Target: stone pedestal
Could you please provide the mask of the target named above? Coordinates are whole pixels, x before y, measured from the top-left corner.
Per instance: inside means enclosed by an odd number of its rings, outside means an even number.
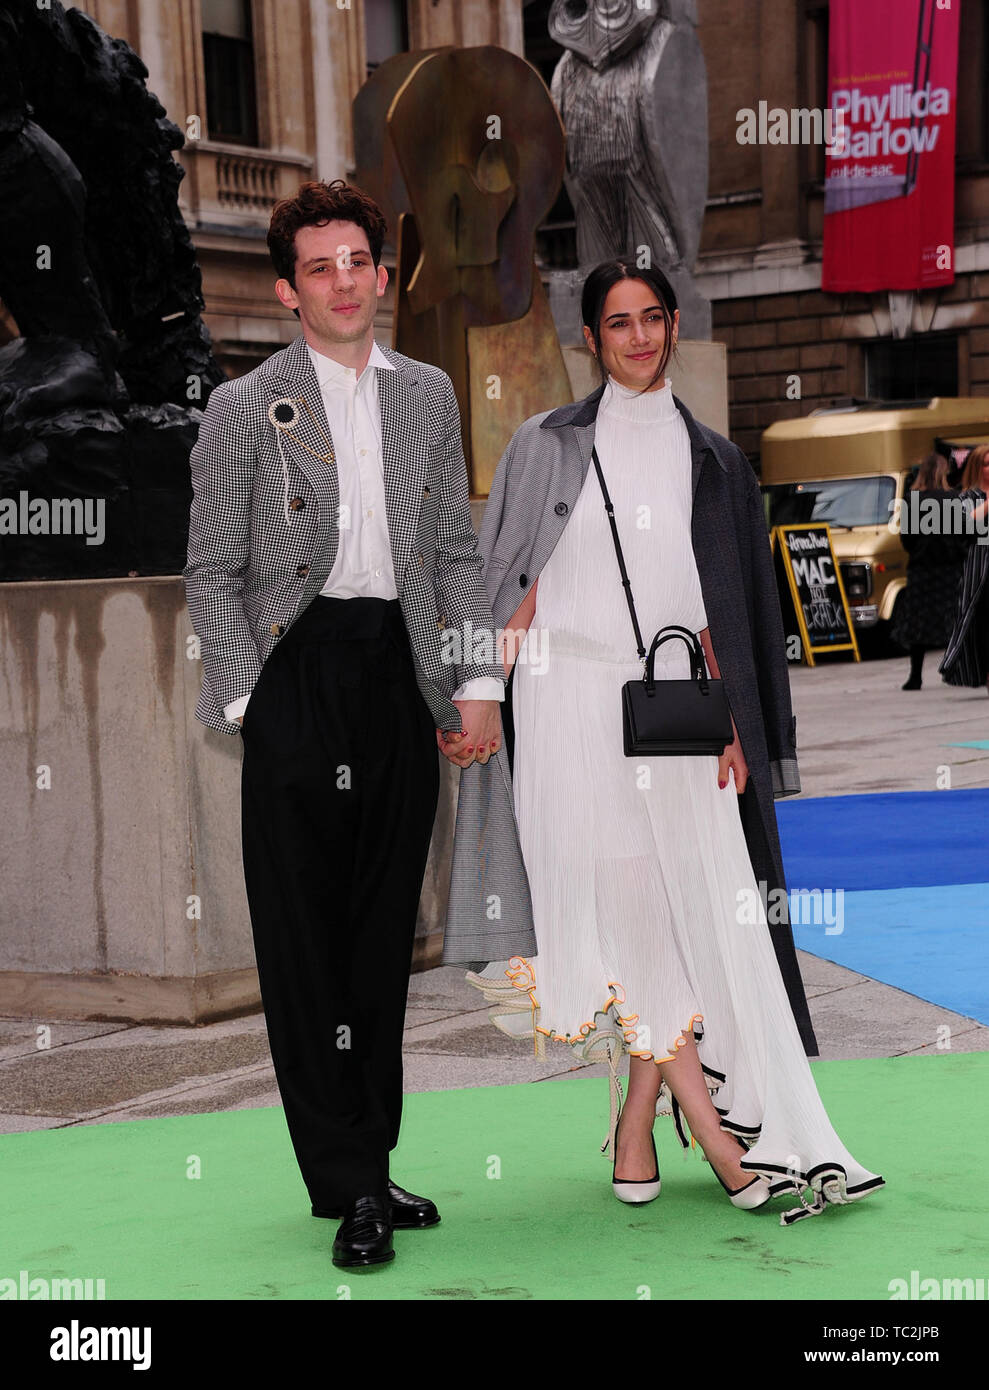
[[[194,716],[202,674],[180,577],[0,584],[3,677],[0,681],[0,801],[4,816],[2,847],[4,891],[0,905],[0,1016],[196,1023],[257,1009],[260,1000],[242,872],[239,799],[240,739],[206,729]],[[437,961],[445,911],[457,771],[443,759],[440,804],[419,917],[416,956],[419,967]]]

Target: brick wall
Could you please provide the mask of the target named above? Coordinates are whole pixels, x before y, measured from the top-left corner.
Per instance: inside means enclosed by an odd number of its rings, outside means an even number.
[[[714,301],[712,337],[728,348],[729,420],[731,437],[756,463],[762,431],[775,421],[803,416],[839,396],[865,395],[865,344],[890,335],[886,295],[876,294],[830,295],[816,291]],[[959,395],[989,396],[989,273],[959,275],[951,288],[919,294],[915,328],[959,333]],[[787,399],[787,378],[799,376],[800,399]]]

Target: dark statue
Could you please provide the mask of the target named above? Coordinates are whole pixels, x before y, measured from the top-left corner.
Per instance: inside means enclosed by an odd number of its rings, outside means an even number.
[[[176,574],[184,567],[190,498],[188,458],[210,390],[225,377],[212,356],[194,248],[178,206],[177,189],[184,172],[171,156],[185,139],[145,84],[149,72],[126,42],[110,38],[83,12],[29,0],[4,0],[0,13],[0,298],[18,334],[0,348],[0,580]],[[65,526],[65,516],[93,515],[102,499],[102,537]]]

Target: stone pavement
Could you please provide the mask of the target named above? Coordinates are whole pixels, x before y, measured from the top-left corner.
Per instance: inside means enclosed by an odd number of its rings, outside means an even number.
[[[0,1019],[0,1133],[279,1104],[261,1013],[201,1027],[185,1027]],[[989,700],[985,692],[946,688],[935,672],[940,654],[928,654],[925,689],[912,694],[899,689],[906,675],[906,659],[824,664],[791,670],[803,795],[821,796],[871,792],[931,789],[947,784],[955,788],[989,786],[989,751],[950,745],[989,739]],[[406,1090],[414,1092],[606,1073],[605,1066],[575,1066],[566,1043],[547,1043],[545,1058],[533,1058],[531,1045],[508,1038],[490,1024],[485,1003],[457,968],[445,967],[417,974],[411,981],[405,1040]],[[800,963],[823,1058],[882,1057],[933,1051],[941,1024],[950,1026],[953,1051],[989,1051],[989,1027],[801,951]]]

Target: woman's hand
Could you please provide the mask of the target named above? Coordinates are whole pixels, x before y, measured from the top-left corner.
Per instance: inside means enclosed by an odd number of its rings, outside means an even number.
[[[733,741],[718,758],[718,786],[723,789],[728,786],[728,775],[729,769],[733,771],[736,791],[740,794],[744,791],[748,776],[748,768],[742,749],[733,717],[732,724]],[[704,651],[708,670],[711,676],[718,679],[722,676],[713,649],[709,628],[705,628],[697,635]]]
[[[729,769],[733,772],[736,792],[740,794],[744,792],[748,776],[748,767],[741,746],[734,720],[732,719],[733,741],[718,758],[718,786],[723,789],[728,786],[728,775]]]
[[[453,702],[461,717],[461,733],[451,733],[437,729],[437,743],[440,750],[448,760],[465,769],[474,761],[484,764],[501,745],[500,701],[468,700]]]

